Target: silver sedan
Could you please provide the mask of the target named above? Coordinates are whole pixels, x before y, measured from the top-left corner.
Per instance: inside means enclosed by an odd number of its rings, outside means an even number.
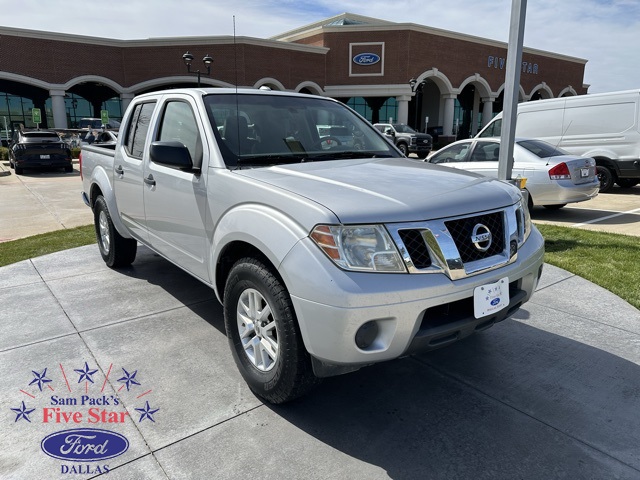
[[[572,155],[542,140],[518,138],[515,142],[512,178],[526,178],[526,188],[529,193],[529,208],[535,205],[553,209],[559,209],[570,203],[585,201],[595,197],[599,190],[599,181],[597,177],[595,159]],[[474,172],[487,176],[498,177],[498,156],[500,145],[500,138],[471,139],[455,142],[431,154],[426,161]]]

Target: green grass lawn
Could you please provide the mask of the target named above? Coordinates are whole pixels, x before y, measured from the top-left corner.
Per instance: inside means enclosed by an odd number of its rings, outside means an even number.
[[[640,238],[637,237],[548,225],[536,225],[545,238],[545,262],[566,270],[605,288],[640,309]]]
[[[636,237],[547,225],[536,225],[544,236],[546,245],[545,262],[559,267],[586,279],[610,291],[640,309],[640,238]],[[94,227],[89,225],[72,229],[61,230],[13,241],[0,243],[0,266],[62,250],[90,244],[96,242]]]
[[[20,261],[35,257],[59,251],[86,245],[96,243],[95,229],[93,225],[88,225],[70,229],[59,230],[16,240],[0,243],[0,267]]]

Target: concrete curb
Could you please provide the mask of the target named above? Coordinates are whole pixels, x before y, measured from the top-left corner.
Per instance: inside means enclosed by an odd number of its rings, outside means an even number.
[[[12,174],[8,165],[8,161],[3,160],[1,161],[0,162],[0,177],[4,176],[8,176]],[[6,161],[6,166],[5,164]]]

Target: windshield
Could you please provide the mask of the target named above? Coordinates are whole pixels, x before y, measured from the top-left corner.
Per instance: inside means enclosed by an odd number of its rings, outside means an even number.
[[[400,157],[399,153],[367,122],[340,103],[319,97],[305,97],[271,94],[211,94],[204,97],[207,113],[226,164],[230,167],[246,165],[263,166],[311,161],[373,157]]]
[[[401,124],[394,124],[393,126],[396,131],[400,133],[416,133],[416,131],[412,128],[407,125]]]
[[[57,133],[53,132],[35,131],[37,132],[23,132],[23,138],[25,142],[30,143],[35,143],[43,141],[51,142],[52,141],[59,142],[60,138]]]
[[[522,140],[517,142],[519,145],[540,158],[547,158],[555,156],[563,155],[567,155],[569,153],[548,143],[540,140]]]

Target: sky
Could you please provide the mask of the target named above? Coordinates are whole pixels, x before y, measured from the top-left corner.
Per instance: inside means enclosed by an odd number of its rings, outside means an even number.
[[[344,0],[339,2],[324,0],[237,0],[233,2],[214,0],[112,0],[108,2],[86,2],[58,0],[23,0],[18,9],[14,0],[0,0],[0,26],[127,40],[164,37],[205,36],[233,36],[235,16],[236,36],[267,38],[346,12],[401,23],[410,23],[508,42],[512,0],[449,0],[445,2],[433,0],[367,0]],[[590,85],[589,93],[596,93],[640,88],[640,0],[527,0],[524,46],[588,60],[585,70],[584,82]]]

